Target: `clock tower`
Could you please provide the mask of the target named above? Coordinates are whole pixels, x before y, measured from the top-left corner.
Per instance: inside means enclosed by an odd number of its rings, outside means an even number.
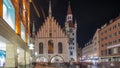
[[[69,55],[68,53],[69,57],[69,60],[74,59],[72,60],[77,61],[77,39],[76,38],[77,34],[76,36],[77,32],[77,25],[76,20],[74,24],[73,19],[73,17],[70,5],[70,2],[69,2],[67,14],[66,19],[65,25],[66,31],[67,36],[68,36],[69,50]]]

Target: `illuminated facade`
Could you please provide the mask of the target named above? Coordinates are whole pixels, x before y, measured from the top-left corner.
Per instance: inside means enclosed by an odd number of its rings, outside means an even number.
[[[99,32],[99,37],[100,51],[99,53],[101,58],[101,62],[104,61],[104,62],[113,61],[120,61],[120,17],[119,15],[116,19],[109,21],[111,22],[107,25],[106,23],[102,28],[101,26],[101,30]]]
[[[89,62],[94,62],[92,63],[99,62],[99,41],[98,43],[99,39],[99,36],[98,31],[101,29],[97,29],[92,39],[87,43],[86,44],[84,48],[82,50],[82,61]]]
[[[77,61],[77,22],[74,23],[73,21],[73,17],[70,5],[70,1],[69,3],[68,10],[66,18],[65,27],[67,36],[68,36],[69,50],[69,59],[74,59],[72,60]]]
[[[77,48],[77,62],[80,62],[82,58],[82,49],[78,47]]]
[[[1,62],[1,59],[0,62],[1,63],[5,63],[5,67],[7,68],[11,67],[13,68],[21,66],[26,66],[29,65],[30,61],[29,63],[29,56],[30,58],[29,51],[29,45],[28,47],[30,40],[29,42],[30,38],[30,35],[29,37],[30,31],[30,5],[29,0],[0,0],[0,49],[1,53],[3,51],[6,53],[5,56],[4,62]],[[3,64],[0,64],[0,66],[3,66]],[[25,67],[21,67],[23,68]]]
[[[51,4],[50,2],[49,4],[49,15],[41,27],[37,33],[37,35],[35,37],[35,42],[34,40],[35,44],[34,42],[35,46],[35,50],[36,62],[48,62],[55,63],[56,61],[63,62],[67,62],[69,61],[68,56],[68,39],[65,33],[58,24],[52,15]]]

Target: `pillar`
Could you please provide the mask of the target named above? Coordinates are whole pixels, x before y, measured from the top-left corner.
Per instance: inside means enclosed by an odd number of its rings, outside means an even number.
[[[17,68],[25,68],[26,59],[25,58],[25,51],[23,49],[19,49],[18,61],[18,65],[19,67]]]
[[[27,49],[26,54],[26,68],[29,68],[30,62],[30,51],[31,50]]]
[[[5,67],[8,68],[13,68],[17,67],[17,62],[18,64],[17,59],[17,46],[14,45],[10,43],[9,42],[6,46],[6,62]]]
[[[0,0],[0,17],[2,17],[3,11],[3,0]]]

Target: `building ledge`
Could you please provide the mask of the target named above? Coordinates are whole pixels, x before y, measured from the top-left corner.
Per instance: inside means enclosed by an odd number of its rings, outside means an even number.
[[[26,50],[27,47],[28,49],[28,47],[24,41],[23,41],[19,35],[17,35],[15,31],[7,24],[3,18],[0,18],[0,35],[3,36],[3,37],[17,46],[21,47],[21,48]]]

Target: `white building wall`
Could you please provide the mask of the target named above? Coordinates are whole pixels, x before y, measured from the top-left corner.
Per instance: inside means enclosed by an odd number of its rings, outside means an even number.
[[[74,31],[69,33],[69,38],[73,38],[74,40],[71,41],[75,44],[69,44],[69,59],[73,58],[76,62],[77,60],[77,44],[76,40],[77,42],[76,37],[76,29],[74,28],[71,29]],[[73,52],[73,55],[70,54],[70,52]],[[69,40],[69,42],[70,42],[70,41]]]

